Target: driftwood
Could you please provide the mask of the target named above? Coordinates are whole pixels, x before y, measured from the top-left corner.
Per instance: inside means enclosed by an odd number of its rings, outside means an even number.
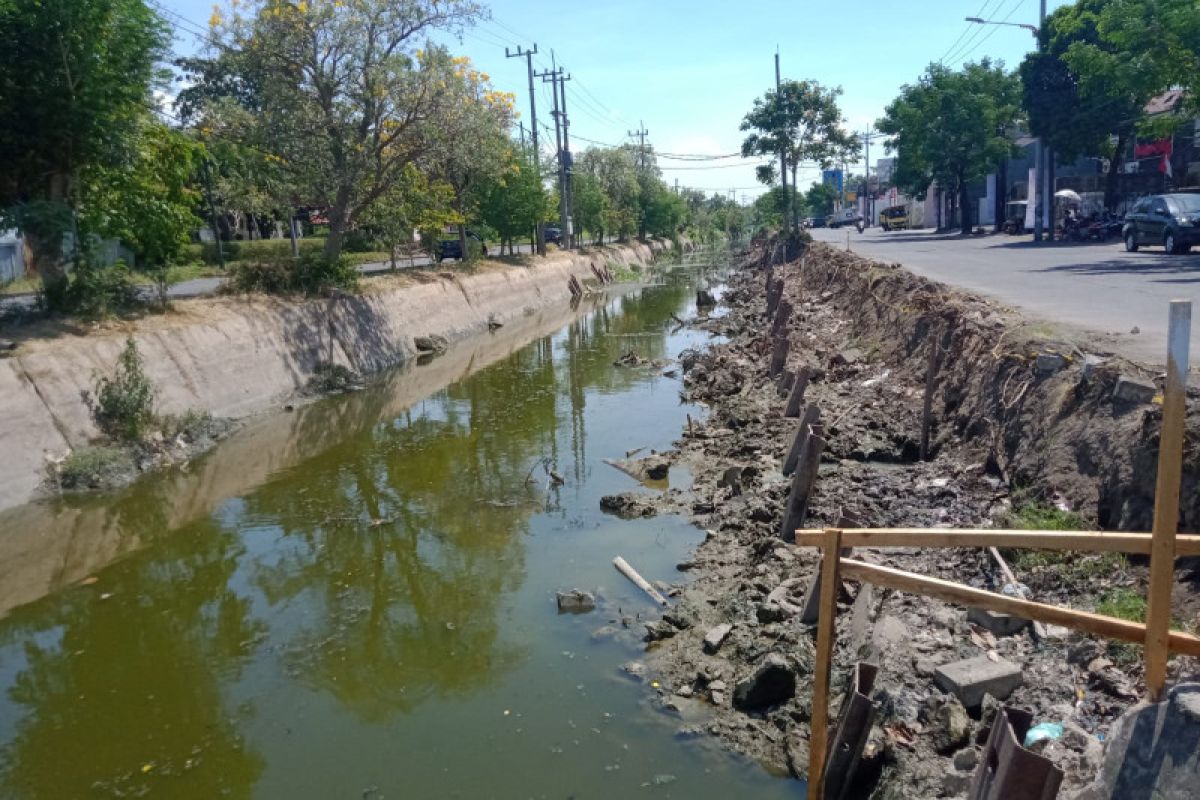
[[[651,598],[657,604],[665,607],[669,605],[668,601],[631,566],[622,558],[622,557],[618,556],[613,560],[614,565],[617,569]]]
[[[800,415],[800,406],[810,379],[810,373],[807,367],[802,367],[796,374],[794,382],[792,383],[784,413],[784,417],[794,418]]]

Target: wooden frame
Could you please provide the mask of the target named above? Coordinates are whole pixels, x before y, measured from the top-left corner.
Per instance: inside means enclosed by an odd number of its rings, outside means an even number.
[[[910,528],[848,529],[842,531],[843,547],[995,547],[1096,552],[1115,552],[1151,555],[1152,534],[1090,531],[1042,531],[999,529],[930,529]],[[1200,555],[1200,535],[1178,535],[1175,539],[1175,555]],[[825,536],[823,530],[801,529],[795,533],[795,545],[821,547]]]

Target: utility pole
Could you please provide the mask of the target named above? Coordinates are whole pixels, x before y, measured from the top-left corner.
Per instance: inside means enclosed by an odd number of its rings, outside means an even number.
[[[525,57],[527,64],[528,82],[531,117],[531,136],[533,152],[533,162],[540,181],[540,153],[538,139],[536,104],[534,85],[534,73],[532,61],[532,57],[538,53],[538,47],[535,42],[532,49],[524,49],[519,45],[515,52],[510,52],[506,46],[506,58]],[[535,245],[538,255],[545,255],[544,224],[543,220],[538,220],[536,224]]]
[[[873,223],[873,209],[871,208],[873,199],[873,194],[870,187],[870,131],[869,129],[863,133],[865,154],[864,155],[865,162],[864,176],[864,215],[866,218],[866,224],[869,228]]]
[[[1045,223],[1049,218],[1049,194],[1048,177],[1046,167],[1047,156],[1042,137],[1038,137],[1035,152],[1035,162],[1034,185],[1029,188],[1029,198],[1034,204],[1035,217],[1034,224],[1034,242],[1042,241],[1045,228]],[[1042,53],[1041,39],[1041,32],[1045,25],[1046,9],[1046,0],[1040,0],[1037,52]],[[1043,209],[1038,209],[1039,200]]]
[[[565,116],[560,107],[560,96],[558,90],[559,83],[563,78],[563,71],[555,66],[552,70],[536,73],[544,82],[550,82],[552,86],[552,95],[554,106],[551,113],[555,121],[556,149],[558,160],[559,205],[560,217],[560,235],[564,237],[564,242],[569,242],[569,221],[568,196],[566,182],[566,165],[564,157],[564,124]]]
[[[644,127],[644,122],[639,120],[639,131],[628,131],[628,136],[639,138],[638,163],[639,179],[646,168],[645,138],[649,132]],[[644,240],[646,236],[644,211],[639,210],[639,238]]]
[[[780,131],[780,173],[782,190],[786,201],[785,212],[785,230],[790,230],[793,223],[792,195],[788,192],[787,173],[787,161],[784,131]],[[777,51],[775,55],[775,79],[777,98],[780,92],[781,84],[780,54],[777,46]]]
[[[569,116],[567,112],[566,81],[571,79],[570,73],[565,75],[559,69],[559,90],[561,94],[560,109],[562,116],[562,131],[563,149],[560,157],[563,173],[563,185],[566,197],[566,224],[563,230],[563,235],[566,239],[568,249],[577,246],[577,236],[574,229],[573,210],[573,164],[569,141]]]

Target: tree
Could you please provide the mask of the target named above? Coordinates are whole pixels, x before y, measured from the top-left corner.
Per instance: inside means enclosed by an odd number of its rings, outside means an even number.
[[[646,232],[655,236],[674,238],[678,235],[687,215],[687,206],[682,198],[667,188],[661,180],[649,179],[644,182],[640,196],[641,203],[644,210],[644,224]]]
[[[1133,98],[1142,103],[1171,88],[1183,89],[1186,109],[1200,113],[1200,6],[1193,0],[1110,0],[1103,3],[1088,4],[1090,19],[1098,34],[1098,39],[1081,38],[1069,43],[1064,58],[1068,66],[1079,75],[1085,90],[1097,96],[1107,95]],[[1181,120],[1156,120],[1159,125],[1172,126]]]
[[[454,32],[480,17],[482,8],[469,0],[265,0],[244,14],[234,9],[227,18],[215,13],[212,34],[217,43],[216,65],[197,65],[197,74],[209,76],[204,90],[189,95],[198,99],[204,124],[225,136],[269,154],[287,169],[293,195],[308,205],[326,207],[330,226],[324,255],[331,260],[340,254],[346,233],[369,207],[403,179],[405,165],[422,160],[438,142],[438,120],[450,109],[457,89],[443,49],[433,48],[428,54],[416,49],[420,38],[438,29]]]
[[[602,223],[601,232],[611,231],[623,240],[637,230],[639,216],[638,195],[640,190],[637,173],[635,149],[629,145],[616,148],[588,148],[576,161],[574,168],[576,180],[581,175],[590,175],[596,180],[606,199],[601,211]]]
[[[791,173],[792,186],[795,186],[798,167],[801,162],[815,162],[824,167],[857,157],[858,140],[845,129],[837,99],[842,92],[840,88],[827,89],[817,82],[789,80],[754,101],[754,105],[741,124],[739,130],[752,132],[743,141],[741,150],[743,157],[770,156],[772,160],[758,169],[758,179],[769,186],[776,178],[775,164],[783,153]]]
[[[484,223],[497,231],[501,237],[501,249],[507,241],[510,254],[514,253],[512,240],[517,236],[529,233],[539,221],[543,221],[550,208],[548,194],[535,165],[530,158],[514,148],[510,164],[501,174],[485,180],[479,192],[480,217]]]
[[[392,270],[396,268],[397,252],[401,244],[412,244],[414,231],[440,230],[460,219],[453,207],[454,197],[452,188],[444,182],[433,181],[413,164],[407,164],[400,178],[388,190],[364,211],[361,217],[361,223],[385,244],[390,254]]]
[[[1085,83],[1067,62],[1067,55],[1077,44],[1112,54],[1112,48],[1101,39],[1098,27],[1107,0],[1080,0],[1076,4],[1061,7],[1048,17],[1039,34],[1040,49],[1026,57],[1019,68],[1030,130],[1051,146],[1058,157],[1069,163],[1085,153],[1110,157],[1105,200],[1106,207],[1113,208],[1121,155],[1146,100],[1133,93],[1130,87],[1116,82],[1089,80]]]
[[[930,65],[917,84],[903,86],[900,95],[887,106],[884,117],[877,122],[878,129],[890,136],[886,146],[898,154],[897,181],[911,190],[923,182],[921,192],[932,179],[960,198],[962,230],[965,234],[972,229],[967,189],[969,183],[982,177],[1001,160],[1012,153],[1013,145],[1003,132],[1016,121],[1020,102],[1020,83],[1015,75],[985,59],[978,63],[966,64],[958,73],[936,63]]]
[[[833,212],[835,200],[837,199],[836,192],[832,185],[823,182],[813,184],[804,195],[804,205],[810,215],[815,216],[829,216]]]
[[[138,257],[142,271],[154,276],[158,284],[160,302],[165,306],[169,272],[200,222],[195,212],[202,200],[194,182],[203,149],[190,138],[161,124],[146,121],[139,136],[138,145],[130,163],[113,166],[95,166],[84,172],[82,195],[82,220],[85,229],[107,237],[117,238],[129,245]]]
[[[585,230],[593,234],[597,244],[602,244],[604,239],[606,216],[610,208],[609,200],[605,194],[598,178],[588,173],[582,173],[576,170],[572,184],[575,219],[581,236]]]
[[[113,167],[129,160],[148,109],[153,105],[151,91],[159,76],[156,65],[167,50],[170,39],[168,26],[140,0],[46,0],[31,2],[0,1],[0,187],[0,226],[14,225],[22,230],[32,250],[34,267],[48,290],[64,282],[63,235],[73,227],[73,212],[80,198],[80,178],[85,169]]]

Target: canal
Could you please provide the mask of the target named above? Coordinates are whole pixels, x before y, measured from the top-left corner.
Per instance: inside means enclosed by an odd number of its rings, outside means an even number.
[[[708,335],[675,326],[671,315],[690,316],[697,277],[720,271],[719,253],[660,268],[661,284],[590,300],[456,346],[441,359],[376,376],[367,390],[258,420],[188,468],[150,477],[120,493],[37,504],[0,515],[0,797],[17,799],[128,798],[451,798],[798,797],[801,784],[772,777],[693,732],[704,729],[703,711],[664,711],[652,687],[627,678],[620,665],[644,656],[636,635],[594,636],[597,629],[654,612],[650,603],[610,565],[619,553],[652,580],[684,581],[675,568],[703,534],[675,516],[624,521],[600,512],[601,496],[640,487],[604,461],[636,448],[666,449],[698,408],[680,403],[679,381],[659,368],[618,367],[612,362],[627,351],[667,362]],[[559,615],[554,591],[571,586],[598,592],[601,607],[588,615]],[[547,486],[546,460],[566,482]],[[686,487],[687,475],[671,475],[675,488]]]

